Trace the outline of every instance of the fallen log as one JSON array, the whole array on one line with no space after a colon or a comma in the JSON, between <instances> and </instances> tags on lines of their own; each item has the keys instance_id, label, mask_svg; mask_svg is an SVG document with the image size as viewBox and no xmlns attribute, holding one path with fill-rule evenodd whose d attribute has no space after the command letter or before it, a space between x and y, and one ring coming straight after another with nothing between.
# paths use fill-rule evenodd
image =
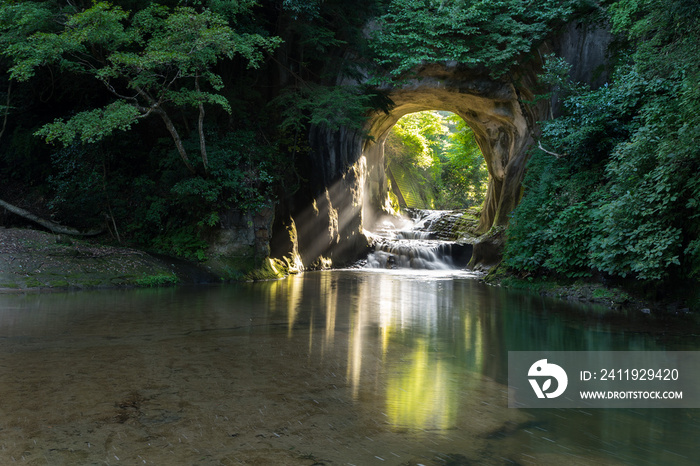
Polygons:
<instances>
[{"instance_id":1,"label":"fallen log","mask_svg":"<svg viewBox=\"0 0 700 466\"><path fill-rule=\"evenodd\" d=\"M91 230L86 232L82 232L76 229L64 226L48 220L39 217L25 210L0 199L0 206L13 213L24 218L40 225L55 233L73 236L95 236L104 232L104 228Z\"/></svg>"}]
</instances>

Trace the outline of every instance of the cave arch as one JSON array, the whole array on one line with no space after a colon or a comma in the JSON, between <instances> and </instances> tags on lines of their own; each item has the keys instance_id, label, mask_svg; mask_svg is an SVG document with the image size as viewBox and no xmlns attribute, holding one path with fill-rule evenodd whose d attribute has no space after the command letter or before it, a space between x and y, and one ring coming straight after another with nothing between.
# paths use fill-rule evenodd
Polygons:
<instances>
[{"instance_id":1,"label":"cave arch","mask_svg":"<svg viewBox=\"0 0 700 466\"><path fill-rule=\"evenodd\" d=\"M486 232L493 226L506 225L510 213L519 203L528 147L534 142L537 121L545 118L549 109L548 100L534 105L523 105L522 100L532 100L537 69L495 79L485 71L478 71L457 65L431 65L418 70L414 78L390 89L382 89L394 104L388 112L378 111L368 115L364 131L341 128L335 131L319 126L310 129L309 140L312 150L308 174L309 190L305 199L297 197L290 217L284 214L278 216L276 238L285 238L283 248L273 248L273 256L283 256L285 251L297 251L305 268L318 263L346 264L356 259L369 244L364 230L372 225L377 215L384 214L389 192L384 166L384 143L391 127L404 115L425 110L443 110L457 114L471 127L486 162L490 177L485 203L480 217L479 232ZM293 223L297 246L286 239Z\"/></svg>"},{"instance_id":2,"label":"cave arch","mask_svg":"<svg viewBox=\"0 0 700 466\"><path fill-rule=\"evenodd\" d=\"M415 70L412 78L390 88L381 89L395 103L388 113L378 111L368 115L364 131L347 128L333 130L319 126L311 127L309 134L310 155L304 171L305 187L277 207L272 245L273 257L298 256L306 269L323 258L330 259L334 265L342 265L356 259L369 244L363 228L371 225L375 215L383 210L388 192L384 163L383 144L390 128L405 114L426 110L445 110L459 115L472 128L489 170L490 180L478 230L485 233L493 226L505 226L512 211L520 200L529 148L539 136L538 122L557 114L557 95L534 102L534 95L546 92L537 82L537 74L542 72L542 56L554 52L572 64L571 75L577 80L599 87L605 80L606 49L613 37L605 27L587 27L573 21L540 46L536 52L526 57L510 72L495 79L487 67L476 69L450 62L429 64Z\"/></svg>"},{"instance_id":3,"label":"cave arch","mask_svg":"<svg viewBox=\"0 0 700 466\"><path fill-rule=\"evenodd\" d=\"M401 86L388 92L388 97L395 103L389 112L376 112L369 116L367 124L368 139L363 142L362 155L366 161L367 172L365 188L366 197L363 214L366 224L383 208L388 190L384 165L384 143L392 126L404 115L425 110L443 110L457 114L471 127L487 164L490 177L487 195L480 220L479 231L484 232L494 226L508 224L508 215L516 206L519 200L528 147L533 143L533 124L538 115L524 113L524 107L521 102L523 91L530 95L529 90L517 89L509 79L495 79L466 69L433 66L420 71L418 77Z\"/></svg>"}]
</instances>

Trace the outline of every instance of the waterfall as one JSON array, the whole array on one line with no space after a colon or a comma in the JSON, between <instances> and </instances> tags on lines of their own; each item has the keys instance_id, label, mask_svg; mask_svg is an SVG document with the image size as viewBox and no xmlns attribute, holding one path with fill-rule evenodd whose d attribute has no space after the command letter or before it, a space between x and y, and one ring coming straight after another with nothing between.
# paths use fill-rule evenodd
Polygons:
<instances>
[{"instance_id":1,"label":"waterfall","mask_svg":"<svg viewBox=\"0 0 700 466\"><path fill-rule=\"evenodd\" d=\"M437 239L435 227L439 221L452 212L444 211L417 210L412 212L414 219L402 219L401 221L385 219L377 225L372 236L374 243L374 251L368 255L364 267L371 268L397 269L402 268L436 270L443 270L463 268L471 257L471 245Z\"/></svg>"}]
</instances>

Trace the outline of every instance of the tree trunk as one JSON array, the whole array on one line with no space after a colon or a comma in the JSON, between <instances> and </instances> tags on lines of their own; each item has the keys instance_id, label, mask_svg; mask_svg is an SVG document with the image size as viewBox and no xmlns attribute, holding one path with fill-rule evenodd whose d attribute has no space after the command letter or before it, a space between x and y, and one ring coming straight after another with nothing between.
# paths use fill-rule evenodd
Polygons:
<instances>
[{"instance_id":1,"label":"tree trunk","mask_svg":"<svg viewBox=\"0 0 700 466\"><path fill-rule=\"evenodd\" d=\"M7 96L7 100L5 108L4 116L3 121L2 128L0 131L0 139L1 139L5 131L8 119L10 108L11 89L12 85L12 81L10 80L8 85Z\"/></svg>"},{"instance_id":2,"label":"tree trunk","mask_svg":"<svg viewBox=\"0 0 700 466\"><path fill-rule=\"evenodd\" d=\"M209 170L208 162L208 158L206 150L206 146L203 128L203 123L205 114L204 107L202 100L199 100L199 113L198 126L200 146L200 151L205 173L208 174ZM200 92L199 79L198 74L195 78L195 85L197 92Z\"/></svg>"},{"instance_id":3,"label":"tree trunk","mask_svg":"<svg viewBox=\"0 0 700 466\"><path fill-rule=\"evenodd\" d=\"M40 218L23 209L8 203L0 199L0 206L13 213L26 219L36 223L44 227L57 234L63 234L71 236L94 236L102 233L105 229L96 229L85 232L81 232L73 228L62 226L51 221Z\"/></svg>"},{"instance_id":4,"label":"tree trunk","mask_svg":"<svg viewBox=\"0 0 700 466\"><path fill-rule=\"evenodd\" d=\"M196 174L196 170L194 168L191 163L184 147L181 139L173 123L165 111L160 108L157 113L160 115L163 120L175 143L181 158L183 162L188 169L192 174Z\"/></svg>"}]
</instances>

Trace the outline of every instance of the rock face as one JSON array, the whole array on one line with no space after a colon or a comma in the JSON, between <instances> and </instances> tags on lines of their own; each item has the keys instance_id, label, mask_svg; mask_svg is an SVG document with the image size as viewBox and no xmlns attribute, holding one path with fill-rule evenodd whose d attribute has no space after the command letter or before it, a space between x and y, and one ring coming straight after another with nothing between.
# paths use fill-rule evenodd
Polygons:
<instances>
[{"instance_id":1,"label":"rock face","mask_svg":"<svg viewBox=\"0 0 700 466\"><path fill-rule=\"evenodd\" d=\"M609 30L605 28L588 26L578 22L568 24L562 34L552 39L546 46L547 53L554 53L558 56L565 58L571 66L570 76L573 81L586 83L595 88L599 87L606 83L609 77L607 62L607 49L613 38ZM555 95L551 103L553 116L558 116L560 112L560 104Z\"/></svg>"},{"instance_id":2,"label":"rock face","mask_svg":"<svg viewBox=\"0 0 700 466\"><path fill-rule=\"evenodd\" d=\"M313 152L310 166L308 190L280 208L278 231L284 232L283 224L293 218L298 230L298 250L306 268L320 258L331 259L334 266L352 261L368 245L362 229L371 225L376 215L387 212L388 191L385 170L384 143L391 127L404 115L425 110L446 110L461 116L472 129L486 161L490 177L487 195L479 224L479 232L487 232L492 226L507 226L510 212L518 205L529 149L539 135L537 122L552 116L552 102L542 100L533 106L524 104L543 91L535 88L543 54L557 52L575 65L572 72L575 79L601 85L606 74L600 72L605 62L604 52L612 36L604 29L589 29L572 23L560 35L543 45L536 56L524 61L517 71L497 79L492 78L488 69L474 70L455 64L429 64L417 70L415 78L399 87L386 90L394 105L389 113L377 112L368 116L366 127L370 139L357 132L344 129L333 131L316 128L311 131L310 142Z\"/></svg>"},{"instance_id":3,"label":"rock face","mask_svg":"<svg viewBox=\"0 0 700 466\"><path fill-rule=\"evenodd\" d=\"M255 213L243 213L235 209L220 214L221 220L220 228L213 229L209 234L208 242L209 246L206 265L219 276L225 278L238 278L238 274L247 272L260 266L263 260L270 255L270 239L272 235L272 226L274 218L274 209L267 208Z\"/></svg>"},{"instance_id":4,"label":"rock face","mask_svg":"<svg viewBox=\"0 0 700 466\"><path fill-rule=\"evenodd\" d=\"M425 110L443 110L452 112L463 118L472 129L486 161L490 177L490 182L479 228L483 233L493 225L505 225L508 220L507 214L517 205L520 195L520 183L524 172L527 149L533 141L532 134L534 123L545 115L547 110L546 103L528 109L518 99L530 99L534 97L527 86L517 90L509 78L490 79L486 71L476 71L455 65L449 66L432 65L419 70L419 77L389 94L396 105L390 114L376 113L370 117L369 132L376 142L368 142L365 146L365 154L373 170L369 175L370 193L386 192L384 172L383 144L392 126L404 115ZM518 77L520 82L534 82L534 73L527 71ZM380 208L382 199L375 197L369 201L375 209Z\"/></svg>"}]
</instances>

